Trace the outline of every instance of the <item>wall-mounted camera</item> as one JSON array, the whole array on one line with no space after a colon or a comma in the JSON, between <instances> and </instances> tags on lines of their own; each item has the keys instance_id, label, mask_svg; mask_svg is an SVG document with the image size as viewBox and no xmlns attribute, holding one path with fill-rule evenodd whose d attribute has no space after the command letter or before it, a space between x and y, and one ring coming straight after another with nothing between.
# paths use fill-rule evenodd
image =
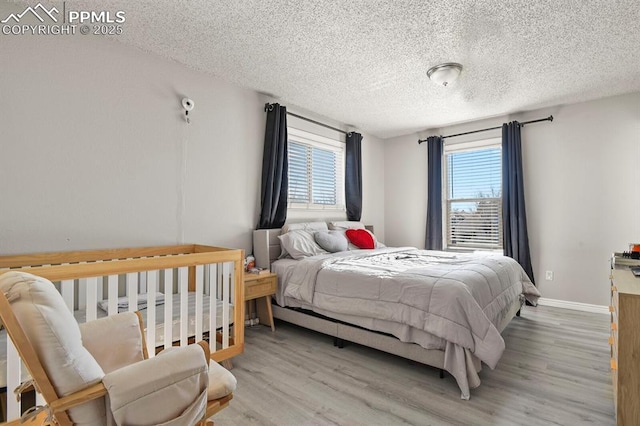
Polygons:
<instances>
[{"instance_id":1,"label":"wall-mounted camera","mask_svg":"<svg viewBox=\"0 0 640 426\"><path fill-rule=\"evenodd\" d=\"M189 124L190 124L189 112L193 110L195 105L194 101L191 99L187 98L183 98L181 104L182 102L182 106L185 111L185 119L188 125Z\"/></svg>"}]
</instances>

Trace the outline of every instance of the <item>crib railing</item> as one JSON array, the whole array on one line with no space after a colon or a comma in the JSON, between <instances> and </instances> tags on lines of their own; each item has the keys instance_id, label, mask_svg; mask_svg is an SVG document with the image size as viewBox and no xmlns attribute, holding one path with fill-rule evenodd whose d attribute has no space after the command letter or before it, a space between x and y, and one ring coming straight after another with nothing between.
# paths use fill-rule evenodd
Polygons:
<instances>
[{"instance_id":1,"label":"crib railing","mask_svg":"<svg viewBox=\"0 0 640 426\"><path fill-rule=\"evenodd\" d=\"M30 255L0 256L0 274L8 270L21 270L50 279L60 292L67 306L80 323L124 311L140 311L145 321L147 349L150 356L162 349L174 345L182 346L205 339L209 339L212 360L220 362L242 353L244 349L244 320L243 251L200 245L169 246L34 254ZM0 353L6 360L5 383L0 383L6 390L6 419L18 418L22 410L13 393L27 378L16 350L4 330L0 332L0 340L6 340L4 347L0 342ZM37 395L38 404L45 404Z\"/></svg>"}]
</instances>

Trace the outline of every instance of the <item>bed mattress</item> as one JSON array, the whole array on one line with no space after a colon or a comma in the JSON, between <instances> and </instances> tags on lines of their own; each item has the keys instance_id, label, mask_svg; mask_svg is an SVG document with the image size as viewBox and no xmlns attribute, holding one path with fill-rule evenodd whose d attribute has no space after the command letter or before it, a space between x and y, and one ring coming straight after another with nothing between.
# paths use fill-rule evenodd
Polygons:
<instances>
[{"instance_id":1,"label":"bed mattress","mask_svg":"<svg viewBox=\"0 0 640 426\"><path fill-rule=\"evenodd\" d=\"M416 343L428 349L441 349L445 351L445 367L457 380L464 397L469 397L468 388L479 385L477 374L480 360L493 369L504 351L504 343L498 327L513 305L525 296L534 304L540 295L517 262L507 257L494 255L475 255L428 251L405 247L345 252L310 257L299 261L276 261L272 267L279 276L281 286L276 294L278 305L303 307L333 318L373 330L392 334L402 341Z\"/></svg>"}]
</instances>

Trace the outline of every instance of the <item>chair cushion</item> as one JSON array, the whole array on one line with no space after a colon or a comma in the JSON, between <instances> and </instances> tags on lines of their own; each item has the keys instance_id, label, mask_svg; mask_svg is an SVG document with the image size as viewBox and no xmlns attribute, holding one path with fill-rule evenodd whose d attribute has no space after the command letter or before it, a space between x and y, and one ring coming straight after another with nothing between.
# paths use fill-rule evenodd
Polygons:
<instances>
[{"instance_id":1,"label":"chair cushion","mask_svg":"<svg viewBox=\"0 0 640 426\"><path fill-rule=\"evenodd\" d=\"M97 362L83 346L79 326L60 294L49 280L25 272L10 271L0 275L0 290L6 294L11 303L12 309L23 330L32 344L58 396L64 396L101 381L104 374ZM104 400L102 398L68 411L73 423L83 425L104 424L106 418Z\"/></svg>"},{"instance_id":2,"label":"chair cushion","mask_svg":"<svg viewBox=\"0 0 640 426\"><path fill-rule=\"evenodd\" d=\"M153 358L132 364L107 374L103 380L108 393L109 408L117 425L194 425L204 416L207 402L208 369L203 350L199 345L190 345L185 347L165 349Z\"/></svg>"},{"instance_id":3,"label":"chair cushion","mask_svg":"<svg viewBox=\"0 0 640 426\"><path fill-rule=\"evenodd\" d=\"M210 400L218 399L228 395L235 391L237 384L235 376L226 369L214 361L210 361L208 375L209 373L209 381L207 399Z\"/></svg>"},{"instance_id":4,"label":"chair cushion","mask_svg":"<svg viewBox=\"0 0 640 426\"><path fill-rule=\"evenodd\" d=\"M110 316L80 324L83 345L93 356L106 374L144 359L142 343L142 332L137 314L133 312L128 312Z\"/></svg>"}]
</instances>

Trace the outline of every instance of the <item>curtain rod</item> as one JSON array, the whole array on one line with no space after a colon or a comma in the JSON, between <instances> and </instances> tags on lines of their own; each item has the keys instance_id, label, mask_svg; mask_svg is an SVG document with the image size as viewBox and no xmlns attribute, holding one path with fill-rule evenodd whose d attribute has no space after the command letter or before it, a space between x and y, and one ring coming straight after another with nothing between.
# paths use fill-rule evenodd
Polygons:
<instances>
[{"instance_id":1,"label":"curtain rod","mask_svg":"<svg viewBox=\"0 0 640 426\"><path fill-rule=\"evenodd\" d=\"M446 136L442 136L443 139L471 134L488 131L493 130L500 129L503 127L501 126L494 127L482 129L461 133ZM518 123L522 126L529 124L546 121L550 121L552 122L554 118L551 114L549 117L533 120L531 120L526 122ZM427 139L422 140L418 140L418 144L420 144L427 141Z\"/></svg>"},{"instance_id":2,"label":"curtain rod","mask_svg":"<svg viewBox=\"0 0 640 426\"><path fill-rule=\"evenodd\" d=\"M287 114L300 119L316 124L332 130L345 134L345 135L351 133L331 126L326 124L306 117L293 113L287 111ZM266 103L265 106L265 111L267 111L272 105L273 104Z\"/></svg>"}]
</instances>

